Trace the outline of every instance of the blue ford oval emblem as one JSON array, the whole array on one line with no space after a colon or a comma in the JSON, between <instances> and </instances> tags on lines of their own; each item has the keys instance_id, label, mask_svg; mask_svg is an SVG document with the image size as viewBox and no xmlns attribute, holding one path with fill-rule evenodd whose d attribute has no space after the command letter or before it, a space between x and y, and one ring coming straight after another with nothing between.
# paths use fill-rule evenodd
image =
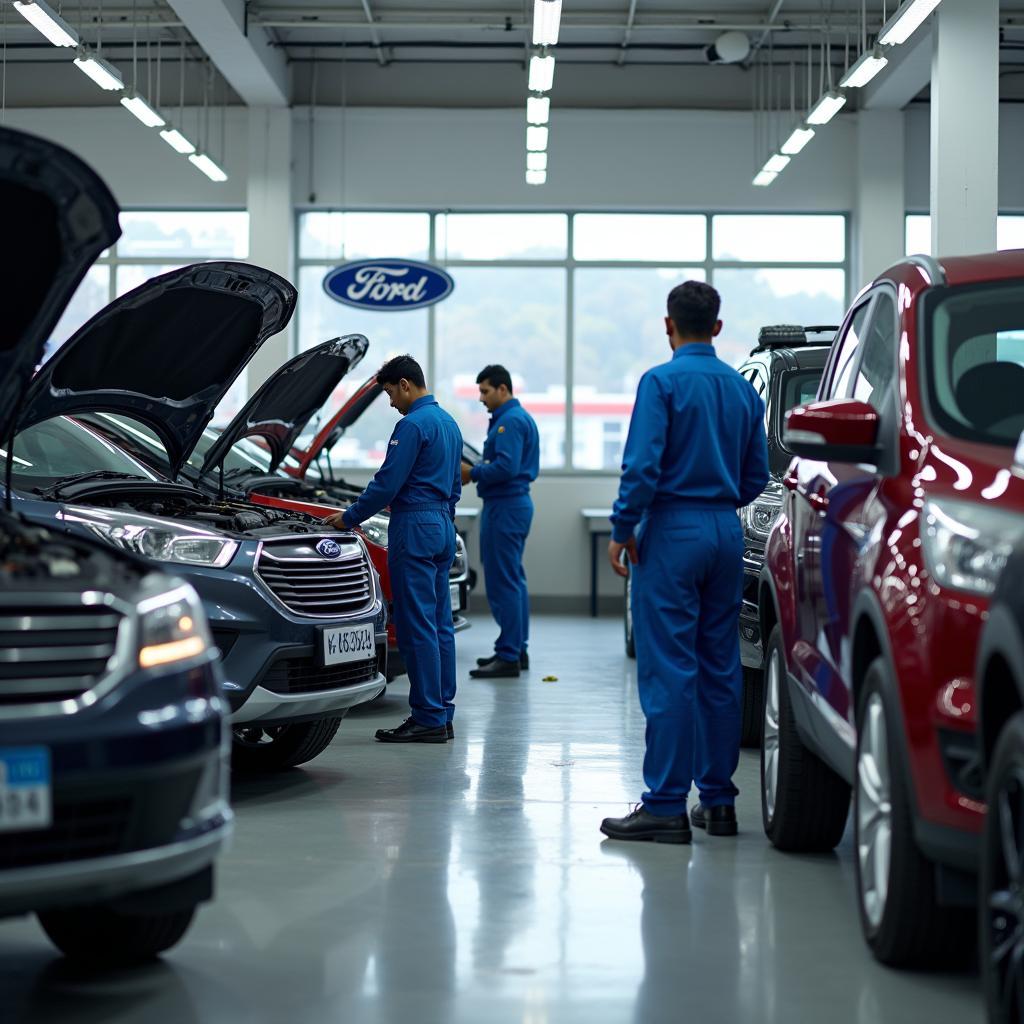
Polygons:
<instances>
[{"instance_id":1,"label":"blue ford oval emblem","mask_svg":"<svg viewBox=\"0 0 1024 1024\"><path fill-rule=\"evenodd\" d=\"M323 287L327 294L337 301L355 307L386 311L397 311L417 309L439 302L450 294L454 287L454 281L449 274L437 267L421 262L399 259L381 259L352 262L331 270L324 276Z\"/></svg>"},{"instance_id":2,"label":"blue ford oval emblem","mask_svg":"<svg viewBox=\"0 0 1024 1024\"><path fill-rule=\"evenodd\" d=\"M338 558L342 552L341 546L336 542L328 538L324 538L317 543L316 550L324 557L330 559Z\"/></svg>"}]
</instances>

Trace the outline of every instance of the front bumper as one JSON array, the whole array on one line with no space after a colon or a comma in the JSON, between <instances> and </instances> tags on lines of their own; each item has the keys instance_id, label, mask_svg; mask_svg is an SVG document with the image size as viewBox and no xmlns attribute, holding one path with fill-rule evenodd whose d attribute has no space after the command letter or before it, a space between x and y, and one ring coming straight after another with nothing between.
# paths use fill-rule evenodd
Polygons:
<instances>
[{"instance_id":1,"label":"front bumper","mask_svg":"<svg viewBox=\"0 0 1024 1024\"><path fill-rule=\"evenodd\" d=\"M744 552L743 563L743 595L739 621L739 634L741 661L744 668L763 669L764 653L758 610L758 583L764 560L763 553L748 546Z\"/></svg>"}]
</instances>

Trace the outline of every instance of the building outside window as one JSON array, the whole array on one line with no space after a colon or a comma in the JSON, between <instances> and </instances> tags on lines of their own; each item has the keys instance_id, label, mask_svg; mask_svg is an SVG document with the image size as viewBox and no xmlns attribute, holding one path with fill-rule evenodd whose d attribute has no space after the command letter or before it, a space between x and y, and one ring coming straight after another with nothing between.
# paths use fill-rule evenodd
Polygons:
<instances>
[{"instance_id":1,"label":"building outside window","mask_svg":"<svg viewBox=\"0 0 1024 1024\"><path fill-rule=\"evenodd\" d=\"M342 401L388 357L406 351L422 362L439 401L457 417L467 441L481 445L488 417L477 399L476 373L488 362L503 362L512 373L517 396L538 421L543 470L617 472L640 375L670 356L664 323L665 296L674 285L688 279L708 280L722 291L724 331L716 346L721 357L738 366L756 343L758 329L766 323L839 323L847 301L848 236L846 215L681 214L345 212L311 211L298 214L298 348L303 350L336 335L364 332L372 343L364 365L339 387L330 406ZM335 302L321 287L325 273L342 262L373 257L425 259L444 267L456 281L454 293L436 306L413 312L366 312ZM331 456L338 466L376 467L381 462L396 417L382 398L352 428Z\"/></svg>"}]
</instances>

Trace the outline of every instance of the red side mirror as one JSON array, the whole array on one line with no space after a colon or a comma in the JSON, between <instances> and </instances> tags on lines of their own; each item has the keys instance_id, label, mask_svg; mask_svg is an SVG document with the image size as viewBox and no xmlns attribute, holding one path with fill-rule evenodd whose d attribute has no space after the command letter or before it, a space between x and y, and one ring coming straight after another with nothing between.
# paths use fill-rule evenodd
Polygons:
<instances>
[{"instance_id":1,"label":"red side mirror","mask_svg":"<svg viewBox=\"0 0 1024 1024\"><path fill-rule=\"evenodd\" d=\"M810 403L787 412L783 434L783 444L795 454L822 461L876 464L879 456L878 446L879 418L877 411L865 402L852 399L835 399Z\"/></svg>"}]
</instances>

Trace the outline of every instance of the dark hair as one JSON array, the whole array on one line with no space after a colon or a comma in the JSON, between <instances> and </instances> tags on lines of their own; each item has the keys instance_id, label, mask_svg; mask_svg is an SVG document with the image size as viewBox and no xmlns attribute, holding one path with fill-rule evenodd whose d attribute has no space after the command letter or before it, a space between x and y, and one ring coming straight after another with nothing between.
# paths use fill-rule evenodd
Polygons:
<instances>
[{"instance_id":1,"label":"dark hair","mask_svg":"<svg viewBox=\"0 0 1024 1024\"><path fill-rule=\"evenodd\" d=\"M496 389L505 384L510 394L513 394L513 385L511 376L508 370L499 364L487 365L479 374L476 380L477 385L486 382L492 387Z\"/></svg>"},{"instance_id":2,"label":"dark hair","mask_svg":"<svg viewBox=\"0 0 1024 1024\"><path fill-rule=\"evenodd\" d=\"M711 286L703 282L695 281L687 281L671 290L668 296L667 311L680 336L688 338L710 338L719 316L721 301L719 293Z\"/></svg>"},{"instance_id":3,"label":"dark hair","mask_svg":"<svg viewBox=\"0 0 1024 1024\"><path fill-rule=\"evenodd\" d=\"M383 385L387 384L396 385L403 379L419 388L425 388L425 379L423 371L419 364L411 355L406 354L394 357L386 362L378 371L376 376L378 384Z\"/></svg>"}]
</instances>

